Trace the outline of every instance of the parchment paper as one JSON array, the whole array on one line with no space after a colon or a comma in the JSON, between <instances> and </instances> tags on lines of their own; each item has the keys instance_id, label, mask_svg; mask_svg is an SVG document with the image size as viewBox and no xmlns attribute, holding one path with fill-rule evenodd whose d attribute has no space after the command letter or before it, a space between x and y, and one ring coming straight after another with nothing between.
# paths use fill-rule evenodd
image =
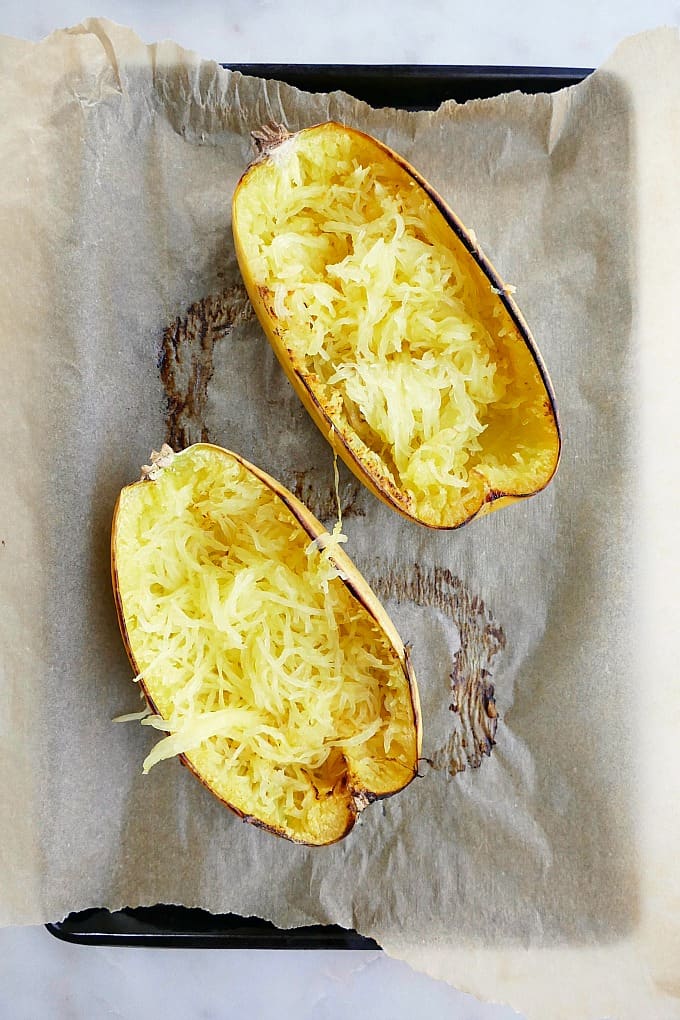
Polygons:
<instances>
[{"instance_id":1,"label":"parchment paper","mask_svg":"<svg viewBox=\"0 0 680 1020\"><path fill-rule=\"evenodd\" d=\"M283 926L332 921L375 937L387 951L482 998L510 1003L531 1017L680 1017L680 842L677 666L672 647L678 622L677 436L676 404L680 46L677 31L661 30L624 43L607 65L582 84L553 96L511 96L423 113L377 111L343 94L316 96L227 72L169 43L147 47L125 28L95 19L37 44L0 40L0 354L4 438L0 492L0 770L0 919L7 925L58 919L73 909L173 902L266 917ZM294 397L249 309L237 272L230 227L230 195L250 156L249 131L272 119L295 128L331 117L378 135L412 161L448 200L516 291L556 386L565 434L559 477L543 494L452 534L431 533L399 518L341 473L348 550L389 607L404 638L413 641L426 727L422 776L398 797L370 807L351 836L335 847L310 851L241 824L173 761L141 776L141 762L154 737L142 727L114 725L111 717L139 706L115 620L109 577L109 525L117 493L165 437L180 445L205 437L237 451L280 478L332 523L332 461L329 449Z\"/></svg>"}]
</instances>

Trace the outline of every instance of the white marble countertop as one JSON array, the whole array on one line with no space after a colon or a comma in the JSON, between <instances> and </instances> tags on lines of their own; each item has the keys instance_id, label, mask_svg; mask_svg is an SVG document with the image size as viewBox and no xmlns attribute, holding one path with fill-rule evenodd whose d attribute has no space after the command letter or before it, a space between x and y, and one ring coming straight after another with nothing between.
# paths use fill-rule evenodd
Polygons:
<instances>
[{"instance_id":1,"label":"white marble countertop","mask_svg":"<svg viewBox=\"0 0 680 1020\"><path fill-rule=\"evenodd\" d=\"M466 4L458 0L426 0L416 3L401 0L323 0L313 5L306 0L202 0L189 6L184 0L167 0L163 4L139 0L26 0L0 0L0 32L37 40L56 28L74 24L88 16L105 16L134 28L147 43L169 37L209 58L225 62L493 64L596 67L623 37L648 28L680 22L680 8L676 0L524 0L520 5L494 0Z\"/></svg>"},{"instance_id":2,"label":"white marble countertop","mask_svg":"<svg viewBox=\"0 0 680 1020\"><path fill-rule=\"evenodd\" d=\"M315 4L291 0L207 0L191 5L184 0L97 0L0 0L0 33L35 39L95 14L133 27L148 42L167 37L223 62L369 63L598 66L625 35L663 24L680 25L680 4L675 0L525 0L522 5L500 0L464 4L455 0L429 0L416 4L395 0L329 0ZM241 1016L267 1018L394 1018L426 1016L430 1020L507 1020L518 1015L508 1008L482 1004L375 951L248 951L85 948L56 941L43 927L0 930L0 1020L38 1020L45 1016L75 1020L97 1018L217 1018Z\"/></svg>"}]
</instances>

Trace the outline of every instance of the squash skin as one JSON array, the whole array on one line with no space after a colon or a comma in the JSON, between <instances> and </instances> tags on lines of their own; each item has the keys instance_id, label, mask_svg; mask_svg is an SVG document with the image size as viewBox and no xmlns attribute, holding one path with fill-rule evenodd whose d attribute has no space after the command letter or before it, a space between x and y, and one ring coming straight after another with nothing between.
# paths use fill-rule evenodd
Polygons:
<instances>
[{"instance_id":1,"label":"squash skin","mask_svg":"<svg viewBox=\"0 0 680 1020\"><path fill-rule=\"evenodd\" d=\"M351 788L347 823L344 831L330 840L315 842L294 838L286 831L245 812L219 795L206 778L193 764L189 753L178 755L180 760L206 788L243 821L299 844L313 846L331 845L345 838L353 828L360 813L369 803L392 796L410 784L417 774L418 762L422 752L422 720L418 688L408 646L404 645L388 614L353 562L341 548L335 547L328 557L347 578L343 582L355 598L367 611L387 638L397 654L408 687L416 739L416 753L410 778L395 789L378 795L358 784L352 784L352 774L348 766L345 784ZM328 531L303 503L273 477L235 453L210 443L200 443L186 449L176 456L191 455L191 450L206 449L237 462L274 493L289 510L311 541ZM133 650L133 643L128 628L121 596L117 564L117 541L122 501L139 486L154 484L151 480L143 479L124 488L119 495L114 509L111 538L111 571L114 599L121 636L135 676L141 672ZM161 715L143 674L138 681L148 706L154 714Z\"/></svg>"},{"instance_id":2,"label":"squash skin","mask_svg":"<svg viewBox=\"0 0 680 1020\"><path fill-rule=\"evenodd\" d=\"M242 241L238 211L239 196L251 183L260 166L281 143L293 137L281 129L253 133L261 154L243 174L233 196L232 219L235 250L244 283L259 322L287 377L313 421L349 469L374 496L407 519L435 530L455 530L475 519L534 495L546 488L556 473L561 455L562 437L554 389L535 340L507 285L481 249L473 232L468 230L439 194L406 159L378 140L354 128L334 122L328 122L301 130L300 135L316 132L341 132L352 136L366 146L373 147L380 157L399 166L429 198L443 217L452 235L472 258L486 278L506 311L517 334L517 339L525 345L537 369L543 389L543 414L552 437L551 464L540 484L524 492L522 486L494 489L486 485L476 507L472 511L462 508L456 519L432 523L405 505L405 497L386 475L371 470L354 447L351 429L344 429L317 397L310 386L306 373L280 335L269 290L255 281Z\"/></svg>"}]
</instances>

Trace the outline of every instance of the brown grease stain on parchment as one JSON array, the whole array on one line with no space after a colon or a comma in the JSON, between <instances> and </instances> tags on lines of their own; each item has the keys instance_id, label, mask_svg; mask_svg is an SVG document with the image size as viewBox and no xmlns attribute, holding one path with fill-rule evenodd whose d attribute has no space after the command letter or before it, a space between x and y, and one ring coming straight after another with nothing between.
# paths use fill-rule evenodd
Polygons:
<instances>
[{"instance_id":1,"label":"brown grease stain on parchment","mask_svg":"<svg viewBox=\"0 0 680 1020\"><path fill-rule=\"evenodd\" d=\"M325 491L321 490L314 474L310 471L301 470L293 472L293 482L290 486L292 493L311 510L318 519L324 523L337 520L337 502L335 488L331 486L326 487ZM362 491L361 484L353 478L339 484L338 494L343 517L354 517L365 516L365 510L361 504L360 499Z\"/></svg>"},{"instance_id":2,"label":"brown grease stain on parchment","mask_svg":"<svg viewBox=\"0 0 680 1020\"><path fill-rule=\"evenodd\" d=\"M450 677L451 701L449 707L454 717L452 730L445 744L437 749L427 761L436 770L446 770L451 777L468 768L479 768L485 756L490 756L495 740L498 722L494 686L490 679L494 661L507 644L504 632L480 597L472 594L462 581L447 568L439 567L425 569L416 563L408 573L389 570L372 579L372 586L382 601L393 598L399 601L409 600L419 606L433 606L448 616L459 630L461 646L455 656Z\"/></svg>"},{"instance_id":3,"label":"brown grease stain on parchment","mask_svg":"<svg viewBox=\"0 0 680 1020\"><path fill-rule=\"evenodd\" d=\"M208 385L213 373L213 352L218 341L224 338L232 327L254 319L254 313L243 284L236 284L219 294L209 296L191 305L184 317L178 317L164 330L159 360L159 369L167 400L165 441L177 452L194 443L211 441L204 422Z\"/></svg>"},{"instance_id":4,"label":"brown grease stain on parchment","mask_svg":"<svg viewBox=\"0 0 680 1020\"><path fill-rule=\"evenodd\" d=\"M159 371L166 395L166 428L165 441L177 452L194 443L212 441L205 420L209 384L214 368L214 351L219 342L227 337L232 328L255 320L255 314L243 283L235 283L223 292L209 296L191 305L184 316L178 316L163 332L159 361ZM337 501L333 483L321 490L313 472L297 469L290 479L283 480L298 499L305 503L322 523L337 518ZM362 486L354 477L340 482L339 497L343 516L349 517L366 515L360 500Z\"/></svg>"},{"instance_id":5,"label":"brown grease stain on parchment","mask_svg":"<svg viewBox=\"0 0 680 1020\"><path fill-rule=\"evenodd\" d=\"M403 572L385 570L372 579L372 586L383 602L390 598L436 608L448 615L460 632L461 648L454 658L450 679L452 730L445 744L427 760L433 769L453 775L468 768L478 768L494 746L498 723L491 666L507 640L480 597L471 594L467 587L446 568L424 569L417 564ZM235 283L224 291L191 304L184 317L178 316L163 332L158 368L166 394L166 441L176 452L194 443L211 441L205 421L209 382L213 374L215 346L236 326L256 319L243 283ZM322 522L335 518L338 511L334 486L320 487L313 471L294 471L288 487ZM353 477L340 485L339 496L343 516L364 516L360 498L362 485Z\"/></svg>"}]
</instances>

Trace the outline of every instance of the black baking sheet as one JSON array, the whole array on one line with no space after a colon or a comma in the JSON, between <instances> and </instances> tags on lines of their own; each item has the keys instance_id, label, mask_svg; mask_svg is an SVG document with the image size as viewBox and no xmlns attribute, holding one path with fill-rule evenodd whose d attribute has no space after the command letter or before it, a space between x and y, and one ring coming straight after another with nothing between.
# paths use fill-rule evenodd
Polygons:
<instances>
[{"instance_id":1,"label":"black baking sheet","mask_svg":"<svg viewBox=\"0 0 680 1020\"><path fill-rule=\"evenodd\" d=\"M445 100L466 101L518 90L526 93L553 92L583 80L592 70L584 68L456 66L229 64L230 68L258 77L283 81L309 92L344 91L377 107L386 106L408 109L435 109ZM330 949L379 949L374 941L336 926L311 926L284 931L259 918L244 918L233 914L215 915L203 910L170 905L158 905L117 911L94 908L71 914L63 921L46 925L47 929L58 938L83 945L135 945L203 948Z\"/></svg>"}]
</instances>

